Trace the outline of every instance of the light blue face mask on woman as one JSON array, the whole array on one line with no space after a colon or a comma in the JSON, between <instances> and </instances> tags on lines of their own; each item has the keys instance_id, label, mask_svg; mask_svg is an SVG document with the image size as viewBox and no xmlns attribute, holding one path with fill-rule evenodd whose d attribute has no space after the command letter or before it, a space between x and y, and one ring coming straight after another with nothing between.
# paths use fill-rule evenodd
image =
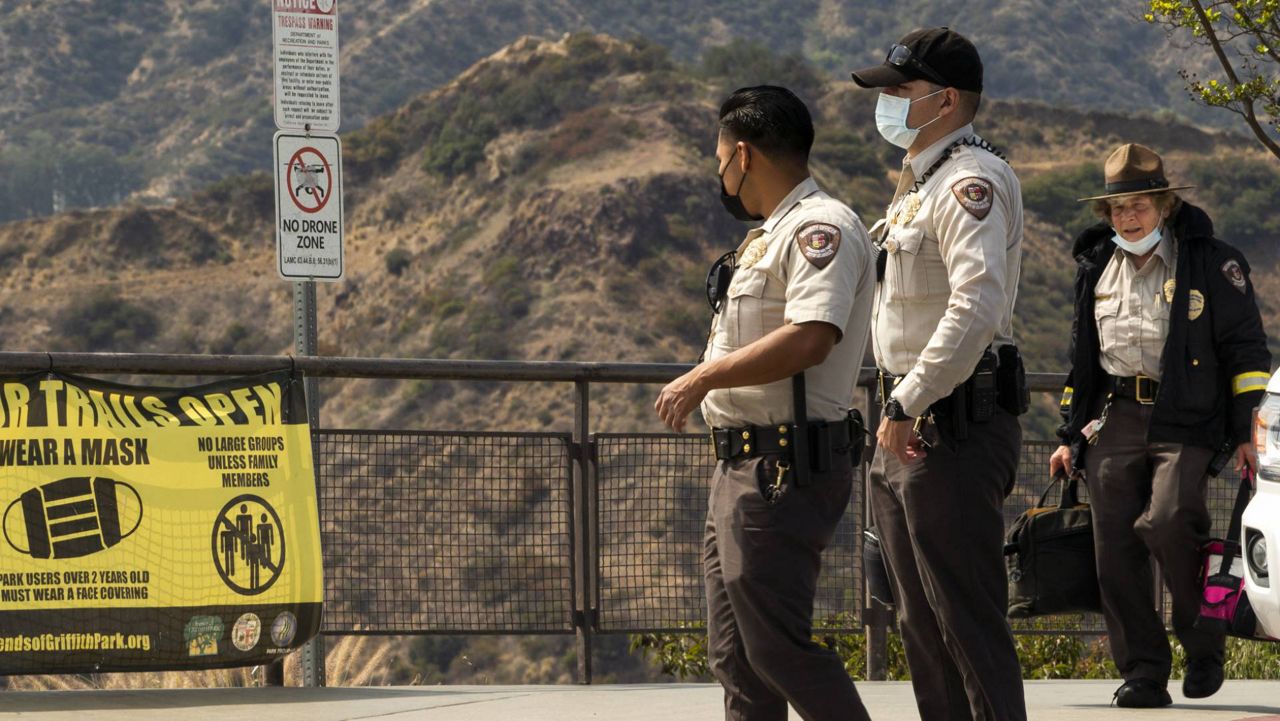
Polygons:
<instances>
[{"instance_id":1,"label":"light blue face mask on woman","mask_svg":"<svg viewBox=\"0 0 1280 721\"><path fill-rule=\"evenodd\" d=\"M882 93L879 97L875 114L877 128L886 141L900 148L909 149L923 128L940 119L940 115L917 128L908 128L907 121L912 103L931 97L945 91L945 87L915 100L910 100Z\"/></svg>"},{"instance_id":2,"label":"light blue face mask on woman","mask_svg":"<svg viewBox=\"0 0 1280 721\"><path fill-rule=\"evenodd\" d=\"M1133 255L1140 256L1145 255L1159 243L1163 237L1162 226L1157 226L1151 233L1139 240L1135 241L1129 241L1123 238L1118 231L1113 235L1112 241L1123 250Z\"/></svg>"}]
</instances>

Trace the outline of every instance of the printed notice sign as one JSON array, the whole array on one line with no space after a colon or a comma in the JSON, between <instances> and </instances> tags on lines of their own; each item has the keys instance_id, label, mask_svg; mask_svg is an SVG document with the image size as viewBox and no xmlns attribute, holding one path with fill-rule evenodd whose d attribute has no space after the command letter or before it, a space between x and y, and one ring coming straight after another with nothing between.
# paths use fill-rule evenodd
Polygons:
<instances>
[{"instance_id":1,"label":"printed notice sign","mask_svg":"<svg viewBox=\"0 0 1280 721\"><path fill-rule=\"evenodd\" d=\"M201 669L263 664L291 652L319 631L324 591L312 448L301 376L282 371L187 388L134 386L54 373L0 377L0 675Z\"/></svg>"},{"instance_id":2,"label":"printed notice sign","mask_svg":"<svg viewBox=\"0 0 1280 721\"><path fill-rule=\"evenodd\" d=\"M278 272L285 280L340 280L343 274L343 215L341 145L338 137L330 135L307 135L279 132L275 136L274 151Z\"/></svg>"},{"instance_id":3,"label":"printed notice sign","mask_svg":"<svg viewBox=\"0 0 1280 721\"><path fill-rule=\"evenodd\" d=\"M279 129L306 130L325 132L337 132L340 121L339 49L336 0L274 0L272 13L275 87L275 122Z\"/></svg>"}]
</instances>

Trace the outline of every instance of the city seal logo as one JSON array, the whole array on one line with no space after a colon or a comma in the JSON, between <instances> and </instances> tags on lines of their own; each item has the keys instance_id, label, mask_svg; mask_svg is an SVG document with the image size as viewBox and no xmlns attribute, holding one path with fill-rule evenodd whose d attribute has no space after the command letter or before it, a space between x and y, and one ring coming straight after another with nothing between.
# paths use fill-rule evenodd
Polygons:
<instances>
[{"instance_id":1,"label":"city seal logo","mask_svg":"<svg viewBox=\"0 0 1280 721\"><path fill-rule=\"evenodd\" d=\"M796 239L803 256L813 265L819 269L823 269L833 260L840 246L841 234L839 228L831 224L819 222L812 222L801 227L796 234Z\"/></svg>"},{"instance_id":2,"label":"city seal logo","mask_svg":"<svg viewBox=\"0 0 1280 721\"><path fill-rule=\"evenodd\" d=\"M233 644L238 650L246 652L251 650L257 645L260 638L262 625L260 619L256 614L249 612L240 616L233 626L231 636Z\"/></svg>"}]
</instances>

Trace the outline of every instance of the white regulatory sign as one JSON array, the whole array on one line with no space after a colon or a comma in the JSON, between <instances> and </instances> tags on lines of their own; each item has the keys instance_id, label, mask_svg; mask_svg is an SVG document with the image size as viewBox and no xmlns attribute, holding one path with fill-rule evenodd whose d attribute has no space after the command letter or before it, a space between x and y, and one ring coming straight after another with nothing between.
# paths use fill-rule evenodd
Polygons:
<instances>
[{"instance_id":1,"label":"white regulatory sign","mask_svg":"<svg viewBox=\"0 0 1280 721\"><path fill-rule=\"evenodd\" d=\"M311 135L277 132L274 137L274 149L277 257L279 275L286 280L340 280L344 271L343 244L343 205L340 140L334 135Z\"/></svg>"},{"instance_id":2,"label":"white regulatory sign","mask_svg":"<svg viewBox=\"0 0 1280 721\"><path fill-rule=\"evenodd\" d=\"M309 123L311 131L337 132L340 122L338 14L335 0L272 0L272 13L275 87L275 123L279 129L305 130Z\"/></svg>"}]
</instances>

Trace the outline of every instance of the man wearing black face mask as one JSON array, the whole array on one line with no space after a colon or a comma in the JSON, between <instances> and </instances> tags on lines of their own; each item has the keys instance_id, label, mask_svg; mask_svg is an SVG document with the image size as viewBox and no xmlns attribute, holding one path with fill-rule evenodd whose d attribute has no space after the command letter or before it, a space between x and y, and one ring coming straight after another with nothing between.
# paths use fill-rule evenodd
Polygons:
<instances>
[{"instance_id":1,"label":"man wearing black face mask","mask_svg":"<svg viewBox=\"0 0 1280 721\"><path fill-rule=\"evenodd\" d=\"M788 702L806 720L860 721L869 718L839 657L811 641L812 609L822 550L830 541L849 500L862 443L861 419L850 412L855 382L868 339L874 287L873 251L864 228L854 212L819 189L806 165L815 132L805 104L784 88L761 86L736 91L721 108L718 146L722 199L728 212L740 220L765 220L740 244L732 280L713 303L716 313L704 363L664 388L654 406L665 423L679 431L698 403L713 432L718 463L713 476L704 547L704 569L708 599L709 663L724 689L728 721L786 721Z\"/></svg>"}]
</instances>

